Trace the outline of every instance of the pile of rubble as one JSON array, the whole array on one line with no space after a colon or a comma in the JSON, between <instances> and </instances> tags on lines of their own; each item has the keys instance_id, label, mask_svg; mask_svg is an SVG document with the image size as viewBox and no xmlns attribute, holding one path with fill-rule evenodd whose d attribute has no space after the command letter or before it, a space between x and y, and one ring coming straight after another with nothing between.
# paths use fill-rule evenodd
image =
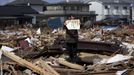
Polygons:
<instances>
[{"instance_id":1,"label":"pile of rubble","mask_svg":"<svg viewBox=\"0 0 134 75\"><path fill-rule=\"evenodd\" d=\"M48 28L38 28L40 29L34 28L23 28L25 29L19 28L15 28L3 30L0 31L0 42L1 46L0 55L1 61L0 59L0 64L1 72L0 70L1 75L109 75L133 75L134 71L133 69L134 67L134 57L133 59L134 53L134 35L132 27L126 27L126 26L121 28L119 27L115 29L109 30L105 30L98 27L79 30L79 39L78 48L79 52L78 54L79 58L85 63L79 64L81 63L73 63L66 60L67 57L68 59L68 50L65 49L65 30L62 29L52 30Z\"/></svg>"}]
</instances>

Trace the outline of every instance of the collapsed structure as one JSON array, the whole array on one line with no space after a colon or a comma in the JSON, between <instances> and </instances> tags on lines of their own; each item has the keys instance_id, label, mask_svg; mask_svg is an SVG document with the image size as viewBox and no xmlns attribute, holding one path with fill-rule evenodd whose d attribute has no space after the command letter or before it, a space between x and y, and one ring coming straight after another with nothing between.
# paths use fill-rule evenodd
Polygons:
<instances>
[{"instance_id":1,"label":"collapsed structure","mask_svg":"<svg viewBox=\"0 0 134 75\"><path fill-rule=\"evenodd\" d=\"M37 33L36 30L38 29L28 28L20 29L16 28L8 30L2 31L1 32L1 46L2 44L1 50L2 54L1 58L3 63L1 64L2 72L5 74L10 74L22 75L26 74L53 75L60 75L64 74L65 75L69 73L69 74L74 75L87 75L89 74L94 75L98 75L102 74L104 75L111 74L122 75L116 73L125 73L128 75L132 75L133 73L133 46L134 48L133 42L134 38L132 31L134 30L128 26L126 27L118 28L114 30L107 30L103 29L103 33L98 36L98 33L96 37L96 34L99 29L101 30L101 28L92 28L79 30L79 36L78 49L79 53L78 55L81 59L84 62L76 63L69 62L65 60L68 56L67 54L68 52L65 48L65 40L64 35L65 37L64 30L62 29L58 29L56 33L52 33L52 31L47 28L43 29L39 29L38 31L41 30L41 31ZM10 58L11 60L7 59Z\"/></svg>"},{"instance_id":2,"label":"collapsed structure","mask_svg":"<svg viewBox=\"0 0 134 75\"><path fill-rule=\"evenodd\" d=\"M28 0L22 1L24 0L19 0L18 2L14 1L13 4L16 3L16 5L12 7L12 3L8 6L4 6L0 7L0 10L4 10L0 14L5 14L4 16L0 18L2 22L1 23L7 24L8 22L11 24L12 20L14 25L3 27L0 31L0 66L1 72L0 70L1 75L109 75L133 75L134 71L133 69L134 67L134 30L134 26L120 25L109 25L109 23L109 22L104 23L104 24L94 23L95 25L90 26L91 22L89 21L94 21L96 15L93 11L92 13L88 11L89 7L88 8L89 4L83 4L82 2L78 2L74 3L74 1L66 2L61 2L54 4L48 4L46 9L45 7L44 9L44 4L41 0L35 1ZM81 28L78 32L77 45L78 43L77 51L78 51L77 55L79 57L72 60L76 62L74 62L66 60L69 58L69 50L65 47L67 46L65 34L65 29L61 26L63 26L63 18L66 19L66 17L71 14L76 16L74 17L76 17L80 20L82 25L89 25L87 27L83 26L79 26L78 29L81 27ZM52 17L46 21L48 21L45 27L33 27L33 25L30 25L26 23L28 22L33 22L33 24L36 24L36 20L42 20L44 16L45 17L49 17L51 16ZM15 20L18 20L24 24L22 27L20 26L15 25L15 23L19 23ZM38 9L33 9L35 4L36 7L41 6L41 11L35 11ZM8 14L5 10L10 9L14 13ZM55 18L53 17L58 17L57 16L61 18ZM47 24L50 25L47 28ZM18 9L17 14L16 13L16 9L17 11ZM108 25L103 25L107 23ZM83 24L83 22L87 23ZM29 6L24 6L27 5ZM6 20L9 19L11 20Z\"/></svg>"}]
</instances>

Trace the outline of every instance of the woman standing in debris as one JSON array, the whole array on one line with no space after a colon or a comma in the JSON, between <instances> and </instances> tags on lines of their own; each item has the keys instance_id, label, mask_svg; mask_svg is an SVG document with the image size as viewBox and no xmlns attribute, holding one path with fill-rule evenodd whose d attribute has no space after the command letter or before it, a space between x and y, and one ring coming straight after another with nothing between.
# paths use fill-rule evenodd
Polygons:
<instances>
[{"instance_id":1,"label":"woman standing in debris","mask_svg":"<svg viewBox=\"0 0 134 75\"><path fill-rule=\"evenodd\" d=\"M67 25L69 20L74 20L75 19L74 16L71 15L67 18L69 19L65 21L65 22L66 36L66 48L69 52L69 56L68 61L75 62L77 55L77 49L78 35L78 31L76 30L69 30L66 26Z\"/></svg>"}]
</instances>

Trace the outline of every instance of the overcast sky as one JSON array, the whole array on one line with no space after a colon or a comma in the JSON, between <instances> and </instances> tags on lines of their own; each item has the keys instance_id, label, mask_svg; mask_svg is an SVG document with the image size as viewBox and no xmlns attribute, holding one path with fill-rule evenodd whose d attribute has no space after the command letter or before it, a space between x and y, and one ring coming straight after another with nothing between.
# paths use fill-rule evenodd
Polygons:
<instances>
[{"instance_id":1,"label":"overcast sky","mask_svg":"<svg viewBox=\"0 0 134 75\"><path fill-rule=\"evenodd\" d=\"M8 2L13 1L11 0L0 0L0 5L2 5Z\"/></svg>"},{"instance_id":2,"label":"overcast sky","mask_svg":"<svg viewBox=\"0 0 134 75\"><path fill-rule=\"evenodd\" d=\"M14 0L0 0L0 4L5 4L5 3L13 1ZM61 0L45 0L44 1L50 2L54 2L63 1Z\"/></svg>"}]
</instances>

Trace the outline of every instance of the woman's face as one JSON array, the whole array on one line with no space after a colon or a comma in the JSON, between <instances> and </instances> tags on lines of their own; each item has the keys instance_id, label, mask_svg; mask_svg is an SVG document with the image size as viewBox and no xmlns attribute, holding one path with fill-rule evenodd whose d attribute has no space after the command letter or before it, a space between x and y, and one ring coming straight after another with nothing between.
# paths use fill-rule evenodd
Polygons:
<instances>
[{"instance_id":1,"label":"woman's face","mask_svg":"<svg viewBox=\"0 0 134 75\"><path fill-rule=\"evenodd\" d=\"M72 17L71 15L70 19L74 19L73 15Z\"/></svg>"},{"instance_id":2,"label":"woman's face","mask_svg":"<svg viewBox=\"0 0 134 75\"><path fill-rule=\"evenodd\" d=\"M71 16L68 18L69 20L74 19L74 18L75 17Z\"/></svg>"}]
</instances>

